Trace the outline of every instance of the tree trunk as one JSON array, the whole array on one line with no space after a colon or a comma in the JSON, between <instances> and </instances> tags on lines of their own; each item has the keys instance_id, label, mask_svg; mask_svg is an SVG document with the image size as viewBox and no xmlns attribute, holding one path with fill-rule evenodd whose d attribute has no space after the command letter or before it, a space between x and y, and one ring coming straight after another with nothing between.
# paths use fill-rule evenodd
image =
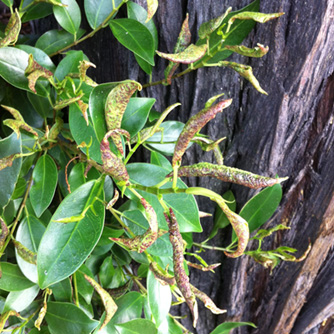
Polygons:
<instances>
[{"instance_id":1,"label":"tree trunk","mask_svg":"<svg viewBox=\"0 0 334 334\"><path fill-rule=\"evenodd\" d=\"M269 54L260 59L234 56L234 60L251 65L263 88L268 92L269 96L262 95L230 69L212 68L200 69L176 80L168 87L161 85L142 90L142 96L156 97L155 108L159 111L176 102L181 102L183 106L172 113L171 118L185 122L192 115L201 110L208 98L222 92L229 98L233 98L233 104L206 127L203 132L215 139L227 136L223 146L226 164L268 176L290 176L283 186L284 193L282 202L275 215L267 225L285 224L292 229L277 234L264 244L267 249L272 249L281 244L296 248L303 253L311 240L312 249L306 260L300 263L282 263L271 272L245 256L236 260L228 259L220 252L205 252L206 259L211 263L222 262L221 269L214 274L191 271L191 282L212 297L219 306L228 310L227 315L217 317L201 306L197 333L206 334L223 321L253 321L259 328L243 327L233 333L273 334L332 333L334 328L332 320L323 325L323 321L334 314L334 256L331 249L334 239L334 151L332 145L334 138L333 120L334 110L334 59L334 0L282 1L261 0L261 11L268 13L284 11L285 15L278 19L256 27L244 44L253 47L257 42L270 46ZM159 8L155 19L159 34L159 51L172 52L183 20L188 11L194 43L200 24L221 14L231 5L234 11L249 4L250 0L169 0L159 2ZM97 67L91 74L99 83L124 80L130 78L144 83L149 80L138 67L132 54L118 43L107 28L83 45L84 51ZM238 211L254 192L240 186L231 185L206 178L202 179L190 179L190 186L206 186L220 194L231 188L237 197ZM204 152L194 145L187 153L184 163L214 160L211 152ZM153 81L162 79L166 61L156 56L157 65L153 75ZM227 245L231 234L224 230L212 242L217 246ZM212 202L199 198L200 210L214 213ZM205 218L202 222L205 231L210 231L212 219ZM205 240L206 234L195 236L198 241ZM191 329L191 322L189 317L183 323ZM181 306L181 313L187 313L187 306ZM145 7L146 1L139 1Z\"/></svg>"}]
</instances>

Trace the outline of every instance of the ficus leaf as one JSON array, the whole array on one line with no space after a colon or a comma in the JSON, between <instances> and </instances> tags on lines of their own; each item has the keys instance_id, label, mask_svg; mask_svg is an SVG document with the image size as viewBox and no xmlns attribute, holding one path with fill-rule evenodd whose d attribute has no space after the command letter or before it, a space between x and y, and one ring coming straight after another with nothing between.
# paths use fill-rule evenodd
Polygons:
<instances>
[{"instance_id":1,"label":"ficus leaf","mask_svg":"<svg viewBox=\"0 0 334 334\"><path fill-rule=\"evenodd\" d=\"M5 37L0 40L0 47L6 47L4 46L14 45L17 41L21 27L21 20L17 8L16 8L14 13L12 13L8 23L5 30Z\"/></svg>"},{"instance_id":2,"label":"ficus leaf","mask_svg":"<svg viewBox=\"0 0 334 334\"><path fill-rule=\"evenodd\" d=\"M261 43L260 45L258 42L257 47L251 48L249 48L243 45L225 45L225 48L241 55L249 57L255 57L257 58L262 57L268 53L269 49L269 47L264 47Z\"/></svg>"},{"instance_id":3,"label":"ficus leaf","mask_svg":"<svg viewBox=\"0 0 334 334\"><path fill-rule=\"evenodd\" d=\"M147 0L147 18L145 22L146 23L151 20L155 13L158 8L158 0Z\"/></svg>"},{"instance_id":4,"label":"ficus leaf","mask_svg":"<svg viewBox=\"0 0 334 334\"><path fill-rule=\"evenodd\" d=\"M175 54L169 54L158 51L156 51L156 52L159 56L163 58L171 61L175 63L191 64L202 58L205 54L207 50L207 45L205 44L199 46L192 44L185 49L185 50Z\"/></svg>"},{"instance_id":5,"label":"ficus leaf","mask_svg":"<svg viewBox=\"0 0 334 334\"><path fill-rule=\"evenodd\" d=\"M279 17L285 14L283 12L277 13L264 13L252 12L244 11L246 12L239 13L231 17L228 22L228 25L231 26L236 19L243 20L253 20L259 23L264 23L268 22L268 21Z\"/></svg>"}]
</instances>

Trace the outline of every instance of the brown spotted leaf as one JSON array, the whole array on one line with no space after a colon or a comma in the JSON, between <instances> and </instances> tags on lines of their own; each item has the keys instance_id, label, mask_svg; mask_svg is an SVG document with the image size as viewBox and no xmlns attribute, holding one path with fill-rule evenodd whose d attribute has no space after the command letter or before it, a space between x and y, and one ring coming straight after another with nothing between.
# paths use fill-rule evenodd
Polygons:
<instances>
[{"instance_id":1,"label":"brown spotted leaf","mask_svg":"<svg viewBox=\"0 0 334 334\"><path fill-rule=\"evenodd\" d=\"M213 265L204 266L200 264L194 263L187 261L187 265L189 266L205 272L214 270L216 268L221 265L220 263L212 264Z\"/></svg>"},{"instance_id":2,"label":"brown spotted leaf","mask_svg":"<svg viewBox=\"0 0 334 334\"><path fill-rule=\"evenodd\" d=\"M258 58L262 57L268 53L269 49L269 47L264 47L261 43L260 45L258 42L257 47L251 48L241 45L237 45L229 46L230 45L223 46L227 49L234 52L244 56L250 57L254 57Z\"/></svg>"},{"instance_id":3,"label":"brown spotted leaf","mask_svg":"<svg viewBox=\"0 0 334 334\"><path fill-rule=\"evenodd\" d=\"M63 100L58 101L53 107L53 109L58 110L60 110L72 104L73 103L78 102L83 97L84 93L80 93L80 95L78 96Z\"/></svg>"},{"instance_id":4,"label":"brown spotted leaf","mask_svg":"<svg viewBox=\"0 0 334 334\"><path fill-rule=\"evenodd\" d=\"M112 208L119 198L119 191L118 193L117 189L115 189L114 194L114 196L107 205L106 208L106 209L110 210Z\"/></svg>"},{"instance_id":5,"label":"brown spotted leaf","mask_svg":"<svg viewBox=\"0 0 334 334\"><path fill-rule=\"evenodd\" d=\"M163 58L171 61L175 63L191 64L202 58L205 54L207 50L207 45L205 44L199 46L192 44L191 43L184 51L177 53L173 54L169 54L158 51L156 51L156 52L159 56Z\"/></svg>"},{"instance_id":6,"label":"brown spotted leaf","mask_svg":"<svg viewBox=\"0 0 334 334\"><path fill-rule=\"evenodd\" d=\"M8 227L7 226L3 220L4 219L0 218L1 229L0 240L0 248L1 250L9 233Z\"/></svg>"},{"instance_id":7,"label":"brown spotted leaf","mask_svg":"<svg viewBox=\"0 0 334 334\"><path fill-rule=\"evenodd\" d=\"M123 129L117 128L118 129L111 130L107 133L112 139L114 141L115 145L121 154L122 156L124 153L122 142L123 141L119 140L120 136L118 135L122 135L126 137L127 142L130 142L130 136L129 132Z\"/></svg>"},{"instance_id":8,"label":"brown spotted leaf","mask_svg":"<svg viewBox=\"0 0 334 334\"><path fill-rule=\"evenodd\" d=\"M42 307L34 324L34 325L40 332L40 327L43 321L47 311L47 304L45 300L43 303L43 307Z\"/></svg>"},{"instance_id":9,"label":"brown spotted leaf","mask_svg":"<svg viewBox=\"0 0 334 334\"><path fill-rule=\"evenodd\" d=\"M79 70L79 76L80 80L85 81L86 81L86 73L89 67L91 67L96 68L95 64L92 63L88 61L84 60L82 61L80 61L79 64L78 68Z\"/></svg>"},{"instance_id":10,"label":"brown spotted leaf","mask_svg":"<svg viewBox=\"0 0 334 334\"><path fill-rule=\"evenodd\" d=\"M36 264L37 258L37 253L32 252L32 251L27 248L22 244L14 239L12 239L13 242L16 250L18 254L21 258L27 262L32 264Z\"/></svg>"},{"instance_id":11,"label":"brown spotted leaf","mask_svg":"<svg viewBox=\"0 0 334 334\"><path fill-rule=\"evenodd\" d=\"M15 11L11 16L5 30L5 36L4 38L0 40L0 47L6 47L4 46L14 45L17 41L21 27L21 21L20 16L16 8Z\"/></svg>"},{"instance_id":12,"label":"brown spotted leaf","mask_svg":"<svg viewBox=\"0 0 334 334\"><path fill-rule=\"evenodd\" d=\"M155 211L151 205L142 197L140 200L140 201L143 206L145 210L145 215L149 223L152 233L157 233L158 231L158 222L157 215Z\"/></svg>"},{"instance_id":13,"label":"brown spotted leaf","mask_svg":"<svg viewBox=\"0 0 334 334\"><path fill-rule=\"evenodd\" d=\"M0 318L0 332L2 332L6 324L7 320L10 316L14 316L19 318L21 319L25 319L21 317L19 313L13 310L11 310L2 314Z\"/></svg>"},{"instance_id":14,"label":"brown spotted leaf","mask_svg":"<svg viewBox=\"0 0 334 334\"><path fill-rule=\"evenodd\" d=\"M101 324L100 330L106 326L112 318L115 313L116 313L118 307L117 306L113 299L108 292L101 287L94 279L85 274L84 275L85 279L89 282L100 296L100 297L105 308L105 314L106 312L105 319L102 325Z\"/></svg>"},{"instance_id":15,"label":"brown spotted leaf","mask_svg":"<svg viewBox=\"0 0 334 334\"><path fill-rule=\"evenodd\" d=\"M122 286L117 288L109 289L108 288L108 293L109 293L111 297L117 299L123 296L127 291L131 289L131 285L132 281L130 280L129 280Z\"/></svg>"},{"instance_id":16,"label":"brown spotted leaf","mask_svg":"<svg viewBox=\"0 0 334 334\"><path fill-rule=\"evenodd\" d=\"M28 60L28 64L25 70L25 75L28 75L35 71L39 70L45 72L46 75L50 77L54 74L53 73L45 68L35 61L33 56L34 55L30 54Z\"/></svg>"},{"instance_id":17,"label":"brown spotted leaf","mask_svg":"<svg viewBox=\"0 0 334 334\"><path fill-rule=\"evenodd\" d=\"M36 83L39 78L43 77L47 79L51 78L50 77L50 75L41 70L35 70L27 76L28 81L28 85L29 89L35 93L35 94L37 93L35 87Z\"/></svg>"},{"instance_id":18,"label":"brown spotted leaf","mask_svg":"<svg viewBox=\"0 0 334 334\"><path fill-rule=\"evenodd\" d=\"M89 126L88 114L87 113L88 108L88 104L83 102L84 101L80 100L77 102L80 110L81 111L86 122L86 125Z\"/></svg>"},{"instance_id":19,"label":"brown spotted leaf","mask_svg":"<svg viewBox=\"0 0 334 334\"><path fill-rule=\"evenodd\" d=\"M158 266L156 262L151 262L149 266L150 269L154 275L156 279L157 279L164 285L175 285L176 283L175 277L169 274L165 271L161 270Z\"/></svg>"},{"instance_id":20,"label":"brown spotted leaf","mask_svg":"<svg viewBox=\"0 0 334 334\"><path fill-rule=\"evenodd\" d=\"M277 13L269 13L249 12L245 11L237 14L231 17L228 22L228 26L231 26L236 19L243 20L251 20L255 21L259 23L264 23L268 22L268 21L279 17L285 14L283 12Z\"/></svg>"},{"instance_id":21,"label":"brown spotted leaf","mask_svg":"<svg viewBox=\"0 0 334 334\"><path fill-rule=\"evenodd\" d=\"M217 165L209 163L204 162L188 166L183 166L178 169L178 177L193 177L191 176L199 177L203 177L207 176L216 178L225 182L229 182L234 183L245 186L250 188L257 189L274 185L282 182L288 179L287 177L281 178L272 178L259 175L255 174L232 167L228 167L224 165ZM169 177L173 176L171 172L168 176Z\"/></svg>"},{"instance_id":22,"label":"brown spotted leaf","mask_svg":"<svg viewBox=\"0 0 334 334\"><path fill-rule=\"evenodd\" d=\"M203 292L198 289L192 285L191 284L191 288L195 296L203 302L206 308L210 309L212 313L217 314L222 314L227 312L227 310L219 309L211 299Z\"/></svg>"},{"instance_id":23,"label":"brown spotted leaf","mask_svg":"<svg viewBox=\"0 0 334 334\"><path fill-rule=\"evenodd\" d=\"M144 22L147 23L153 17L158 8L158 0L147 0L147 12L148 12L146 21Z\"/></svg>"},{"instance_id":24,"label":"brown spotted leaf","mask_svg":"<svg viewBox=\"0 0 334 334\"><path fill-rule=\"evenodd\" d=\"M56 141L57 138L63 126L63 122L62 118L58 117L56 117L55 122L49 131L48 137L47 138L52 141Z\"/></svg>"},{"instance_id":25,"label":"brown spotted leaf","mask_svg":"<svg viewBox=\"0 0 334 334\"><path fill-rule=\"evenodd\" d=\"M172 165L175 166L180 163L183 155L188 145L197 132L201 130L207 123L217 115L217 113L222 112L226 108L232 103L232 99L227 99L229 100L224 100L208 108L205 108L195 115L191 117L185 125L177 140L172 161Z\"/></svg>"},{"instance_id":26,"label":"brown spotted leaf","mask_svg":"<svg viewBox=\"0 0 334 334\"><path fill-rule=\"evenodd\" d=\"M13 161L20 155L18 154L13 154L11 155L0 159L0 170L5 169L3 168L11 167L13 163Z\"/></svg>"}]
</instances>

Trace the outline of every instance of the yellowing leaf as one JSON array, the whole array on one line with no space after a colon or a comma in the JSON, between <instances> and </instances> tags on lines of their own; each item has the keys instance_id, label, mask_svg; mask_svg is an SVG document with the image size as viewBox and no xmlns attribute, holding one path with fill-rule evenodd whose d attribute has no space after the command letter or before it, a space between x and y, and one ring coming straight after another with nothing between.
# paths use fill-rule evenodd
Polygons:
<instances>
[{"instance_id":1,"label":"yellowing leaf","mask_svg":"<svg viewBox=\"0 0 334 334\"><path fill-rule=\"evenodd\" d=\"M183 51L179 53L173 54L169 54L158 51L155 52L159 55L159 56L163 58L171 61L175 63L191 64L202 58L205 54L207 49L207 45L205 44L197 46L198 45L191 44L190 46Z\"/></svg>"},{"instance_id":2,"label":"yellowing leaf","mask_svg":"<svg viewBox=\"0 0 334 334\"><path fill-rule=\"evenodd\" d=\"M145 22L146 23L153 17L158 7L158 0L147 0L147 11L148 13L147 18Z\"/></svg>"},{"instance_id":3,"label":"yellowing leaf","mask_svg":"<svg viewBox=\"0 0 334 334\"><path fill-rule=\"evenodd\" d=\"M20 16L16 8L15 11L11 16L5 30L5 36L4 38L0 40L0 47L3 47L15 44L18 38L20 30L21 30L21 21Z\"/></svg>"},{"instance_id":4,"label":"yellowing leaf","mask_svg":"<svg viewBox=\"0 0 334 334\"><path fill-rule=\"evenodd\" d=\"M254 57L258 58L263 56L267 54L269 50L269 46L265 47L261 44L260 45L258 42L257 47L251 48L241 45L236 45L228 46L230 45L223 46L227 49L244 56L250 57Z\"/></svg>"}]
</instances>

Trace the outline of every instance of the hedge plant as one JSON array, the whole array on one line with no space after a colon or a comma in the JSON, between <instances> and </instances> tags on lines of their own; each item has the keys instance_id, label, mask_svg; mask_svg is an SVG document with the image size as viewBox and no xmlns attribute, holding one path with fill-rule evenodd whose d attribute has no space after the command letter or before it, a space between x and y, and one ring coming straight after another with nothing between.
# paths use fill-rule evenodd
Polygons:
<instances>
[{"instance_id":1,"label":"hedge plant","mask_svg":"<svg viewBox=\"0 0 334 334\"><path fill-rule=\"evenodd\" d=\"M155 97L141 97L140 91L157 84L170 85L173 80L199 68L212 66L229 68L250 82L259 93L266 94L249 66L228 60L233 53L248 57L263 57L269 48L259 44L253 48L241 44L257 22L264 23L284 13L259 13L259 0L236 12L229 8L210 21L202 23L198 31L192 31L186 15L173 54L158 50L158 34L152 18L158 8L158 0L147 0L147 8L126 0L85 0L82 10L75 0L24 0L14 5L13 0L1 0L8 7L9 19L1 31L0 50L0 96L1 108L0 172L1 274L0 285L1 329L3 333L117 333L174 334L190 332L169 310L175 304L186 303L191 311L194 328L199 320L198 303L202 303L215 314L223 314L229 311L220 308L204 293L189 282L189 270L215 271L219 264L207 264L199 254L206 249L222 250L227 257L251 256L257 262L272 270L281 261L301 261L292 254L297 250L282 246L273 250L262 250L261 241L275 231L288 228L280 224L268 230L258 230L272 215L278 206L282 195L281 183L287 178L261 176L225 165L219 145L224 138L210 138L200 133L204 126L234 102L227 95L212 96L186 124L165 119L176 108L183 110L178 102L160 112L154 109ZM80 42L92 37L102 29L110 29L118 41L134 54L139 66L147 75L147 82L128 81L95 83L88 74L97 65L80 50ZM205 188L187 186L186 181L189 176L214 178L256 189L262 189L236 214L236 201L232 192L219 194ZM201 243L194 242L192 236L203 231L200 220L203 215L196 202L194 195L208 197L217 208L213 226L209 238ZM50 30L39 36L21 34L24 23L53 15L60 29ZM205 151L213 151L217 164L201 162L188 166L184 164L183 155L191 145L198 145ZM166 59L166 69L157 83L150 80L157 56ZM218 230L231 226L233 230L231 243L222 247L215 237ZM244 325L255 326L251 323L225 323L219 325L211 334L229 333L231 329ZM136 161L133 155L138 149L150 151L150 161ZM258 240L258 249L246 249L252 231L254 240ZM84 14L91 29L85 32L80 26Z\"/></svg>"}]
</instances>

